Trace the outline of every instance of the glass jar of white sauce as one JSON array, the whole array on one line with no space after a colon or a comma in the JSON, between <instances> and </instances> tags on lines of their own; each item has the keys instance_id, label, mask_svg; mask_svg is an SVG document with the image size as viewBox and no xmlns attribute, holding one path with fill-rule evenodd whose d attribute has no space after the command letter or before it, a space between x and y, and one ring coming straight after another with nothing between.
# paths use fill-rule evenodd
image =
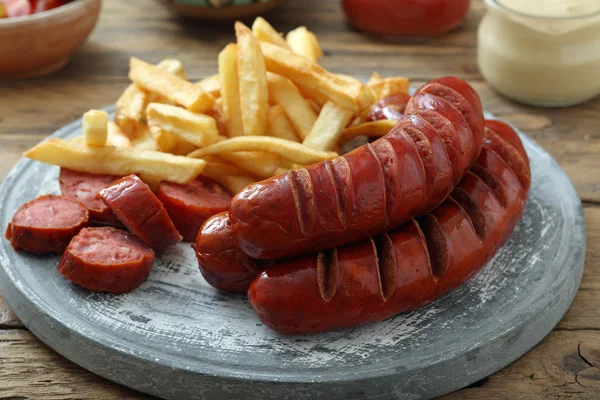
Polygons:
<instances>
[{"instance_id":1,"label":"glass jar of white sauce","mask_svg":"<svg viewBox=\"0 0 600 400\"><path fill-rule=\"evenodd\" d=\"M487 12L480 25L478 35L478 61L480 72L498 92L516 101L532 105L551 107L562 107L584 102L600 94L600 0L485 0Z\"/></svg>"}]
</instances>

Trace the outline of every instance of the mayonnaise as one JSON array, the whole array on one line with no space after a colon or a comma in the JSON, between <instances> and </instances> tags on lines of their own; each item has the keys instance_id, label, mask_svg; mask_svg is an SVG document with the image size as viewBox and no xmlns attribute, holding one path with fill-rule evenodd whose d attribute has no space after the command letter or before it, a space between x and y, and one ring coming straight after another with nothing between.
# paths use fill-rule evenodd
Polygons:
<instances>
[{"instance_id":1,"label":"mayonnaise","mask_svg":"<svg viewBox=\"0 0 600 400\"><path fill-rule=\"evenodd\" d=\"M543 106L564 106L580 103L600 94L600 0L485 0L489 10L479 26L478 45L478 62L481 73L499 92L513 99L524 103Z\"/></svg>"}]
</instances>

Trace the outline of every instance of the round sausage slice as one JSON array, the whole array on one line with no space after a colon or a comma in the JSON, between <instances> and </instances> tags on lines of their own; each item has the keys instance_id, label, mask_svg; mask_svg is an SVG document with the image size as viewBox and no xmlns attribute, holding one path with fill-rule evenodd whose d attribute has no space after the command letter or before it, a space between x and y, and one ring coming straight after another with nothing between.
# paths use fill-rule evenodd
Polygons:
<instances>
[{"instance_id":1,"label":"round sausage slice","mask_svg":"<svg viewBox=\"0 0 600 400\"><path fill-rule=\"evenodd\" d=\"M160 252L182 240L182 237L175 227L167 212L161 202L144 182L137 175L130 175L120 179L107 188L100 191L100 196L111 209L122 223L134 234L156 251Z\"/></svg>"},{"instance_id":2,"label":"round sausage slice","mask_svg":"<svg viewBox=\"0 0 600 400\"><path fill-rule=\"evenodd\" d=\"M201 176L185 185L164 181L159 184L156 195L163 204L178 231L181 233L185 241L194 242L203 223L210 217L216 214L227 210L231 201L232 196L228 190L215 181L209 178Z\"/></svg>"},{"instance_id":3,"label":"round sausage slice","mask_svg":"<svg viewBox=\"0 0 600 400\"><path fill-rule=\"evenodd\" d=\"M35 199L23 205L15 214L12 221L8 226L6 233L6 237L11 243L15 250L21 249L38 254L56 253L61 254L67 246L70 240L83 228L89 224L89 216L87 208L79 201L66 196L46 195Z\"/></svg>"},{"instance_id":4,"label":"round sausage slice","mask_svg":"<svg viewBox=\"0 0 600 400\"><path fill-rule=\"evenodd\" d=\"M62 194L73 198L80 201L88 208L91 221L114 226L121 226L121 224L114 214L98 195L99 191L109 186L113 182L120 178L119 176L102 174L95 174L76 171L64 168L61 168L59 179L60 186Z\"/></svg>"},{"instance_id":5,"label":"round sausage slice","mask_svg":"<svg viewBox=\"0 0 600 400\"><path fill-rule=\"evenodd\" d=\"M80 286L96 291L105 291L119 294L129 292L136 288L146 280L151 270L155 257L154 251L131 233L110 227L99 227L97 228L86 228L73 238L64 253L58 266L58 272L65 277Z\"/></svg>"}]
</instances>

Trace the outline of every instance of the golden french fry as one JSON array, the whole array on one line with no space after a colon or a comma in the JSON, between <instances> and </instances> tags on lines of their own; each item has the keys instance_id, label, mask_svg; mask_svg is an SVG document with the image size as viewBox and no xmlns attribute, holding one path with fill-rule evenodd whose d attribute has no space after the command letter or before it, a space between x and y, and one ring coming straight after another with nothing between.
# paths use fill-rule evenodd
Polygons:
<instances>
[{"instance_id":1,"label":"golden french fry","mask_svg":"<svg viewBox=\"0 0 600 400\"><path fill-rule=\"evenodd\" d=\"M148 185L150 189L154 192L156 192L160 183L162 180L161 178L151 175L143 173L139 173L141 174L138 174L141 180Z\"/></svg>"},{"instance_id":2,"label":"golden french fry","mask_svg":"<svg viewBox=\"0 0 600 400\"><path fill-rule=\"evenodd\" d=\"M288 49L290 48L286 41L266 20L261 17L257 17L254 22L252 26L252 32L255 37L259 40L271 43L278 46Z\"/></svg>"},{"instance_id":3,"label":"golden french fry","mask_svg":"<svg viewBox=\"0 0 600 400\"><path fill-rule=\"evenodd\" d=\"M332 74L336 80L342 84L346 84L355 85L359 84L362 85L362 82L354 77L346 74L338 73L334 73L336 74Z\"/></svg>"},{"instance_id":4,"label":"golden french fry","mask_svg":"<svg viewBox=\"0 0 600 400\"><path fill-rule=\"evenodd\" d=\"M335 77L311 60L307 58L266 42L261 42L261 48L267 70L284 76L291 80L305 93L323 105L328 100L343 108L356 112L370 106L374 100L371 91L362 84L341 84L340 79Z\"/></svg>"},{"instance_id":5,"label":"golden french fry","mask_svg":"<svg viewBox=\"0 0 600 400\"><path fill-rule=\"evenodd\" d=\"M243 151L261 151L273 153L297 163L306 165L337 157L338 153L324 151L314 150L295 142L278 138L265 136L255 137L243 136L228 139L197 150L189 154L189 156L200 158L208 154L215 154L220 155L224 153Z\"/></svg>"},{"instance_id":6,"label":"golden french fry","mask_svg":"<svg viewBox=\"0 0 600 400\"><path fill-rule=\"evenodd\" d=\"M280 175L288 172L292 169L290 168L282 167L278 167L276 170L274 175Z\"/></svg>"},{"instance_id":7,"label":"golden french fry","mask_svg":"<svg viewBox=\"0 0 600 400\"><path fill-rule=\"evenodd\" d=\"M135 132L133 137L131 137L132 146L137 149L141 150L145 150L158 151L159 147L150 131L149 127L144 124L140 124Z\"/></svg>"},{"instance_id":8,"label":"golden french fry","mask_svg":"<svg viewBox=\"0 0 600 400\"><path fill-rule=\"evenodd\" d=\"M288 140L299 142L299 139L294 130L282 106L280 105L276 105L270 107L268 111L268 117L269 125L268 132L269 136L277 137Z\"/></svg>"},{"instance_id":9,"label":"golden french fry","mask_svg":"<svg viewBox=\"0 0 600 400\"><path fill-rule=\"evenodd\" d=\"M164 130L158 126L150 126L149 128L152 135L156 143L158 151L165 152L170 152L174 148L178 141L178 137Z\"/></svg>"},{"instance_id":10,"label":"golden french fry","mask_svg":"<svg viewBox=\"0 0 600 400\"><path fill-rule=\"evenodd\" d=\"M352 112L341 108L331 102L327 102L322 109L316 122L309 136L304 139L303 145L316 150L331 150L337 142L344 128L348 123L353 114Z\"/></svg>"},{"instance_id":11,"label":"golden french fry","mask_svg":"<svg viewBox=\"0 0 600 400\"><path fill-rule=\"evenodd\" d=\"M216 98L219 98L221 95L221 82L219 74L216 74L205 78L201 80L196 83L198 85L206 92L212 95Z\"/></svg>"},{"instance_id":12,"label":"golden french fry","mask_svg":"<svg viewBox=\"0 0 600 400\"><path fill-rule=\"evenodd\" d=\"M409 79L405 77L391 77L389 78L385 78L373 83L369 83L367 86L371 89L374 95L377 100L395 93L408 93L409 87Z\"/></svg>"},{"instance_id":13,"label":"golden french fry","mask_svg":"<svg viewBox=\"0 0 600 400\"><path fill-rule=\"evenodd\" d=\"M284 168L288 170L298 169L303 167L302 165L295 163L287 159L282 159L280 163L279 167Z\"/></svg>"},{"instance_id":14,"label":"golden french fry","mask_svg":"<svg viewBox=\"0 0 600 400\"><path fill-rule=\"evenodd\" d=\"M179 183L187 183L201 173L206 163L202 160L153 151L145 151L116 147L97 147L83 146L79 143L70 142L59 139L51 139L41 143L24 153L24 156L39 161L83 172L118 175L127 175L137 173L148 174L164 180Z\"/></svg>"},{"instance_id":15,"label":"golden french fry","mask_svg":"<svg viewBox=\"0 0 600 400\"><path fill-rule=\"evenodd\" d=\"M235 26L237 41L237 59L242 118L245 135L264 135L267 131L268 92L265 63L258 40L253 35L249 28L240 22L236 22Z\"/></svg>"},{"instance_id":16,"label":"golden french fry","mask_svg":"<svg viewBox=\"0 0 600 400\"><path fill-rule=\"evenodd\" d=\"M84 113L82 121L82 130L85 143L90 146L106 146L108 132L107 134L108 115L106 111L98 110L89 110L88 112Z\"/></svg>"},{"instance_id":17,"label":"golden french fry","mask_svg":"<svg viewBox=\"0 0 600 400\"><path fill-rule=\"evenodd\" d=\"M202 175L205 175L213 179L218 179L225 176L234 175L245 175L245 172L240 168L225 162L217 157L210 159L205 157L206 164L205 168L202 173Z\"/></svg>"},{"instance_id":18,"label":"golden french fry","mask_svg":"<svg viewBox=\"0 0 600 400\"><path fill-rule=\"evenodd\" d=\"M380 120L364 123L344 129L339 139L339 143L342 144L347 142L359 136L364 135L371 137L380 137L384 136L396 125L398 121L394 120Z\"/></svg>"},{"instance_id":19,"label":"golden french fry","mask_svg":"<svg viewBox=\"0 0 600 400\"><path fill-rule=\"evenodd\" d=\"M374 84L381 81L383 79L379 73L377 72L373 72L367 84L369 85Z\"/></svg>"},{"instance_id":20,"label":"golden french fry","mask_svg":"<svg viewBox=\"0 0 600 400\"><path fill-rule=\"evenodd\" d=\"M253 178L246 176L228 175L230 176L225 176L221 177L217 180L230 191L232 195L235 195L247 186L255 182Z\"/></svg>"},{"instance_id":21,"label":"golden french fry","mask_svg":"<svg viewBox=\"0 0 600 400\"><path fill-rule=\"evenodd\" d=\"M130 61L130 65L129 78L138 85L147 90L161 95L177 104L184 106L191 111L200 113L209 110L213 105L215 98L200 87L160 69L155 66L133 57Z\"/></svg>"},{"instance_id":22,"label":"golden french fry","mask_svg":"<svg viewBox=\"0 0 600 400\"><path fill-rule=\"evenodd\" d=\"M151 103L147 108L147 118L149 126L158 128L188 142L200 147L206 146L217 141L219 135L215 119L206 115L193 113L180 107L165 104Z\"/></svg>"},{"instance_id":23,"label":"golden french fry","mask_svg":"<svg viewBox=\"0 0 600 400\"><path fill-rule=\"evenodd\" d=\"M171 154L178 155L186 155L197 149L197 146L194 145L186 141L178 139L174 147L169 151Z\"/></svg>"},{"instance_id":24,"label":"golden french fry","mask_svg":"<svg viewBox=\"0 0 600 400\"><path fill-rule=\"evenodd\" d=\"M117 101L115 107L115 122L125 134L131 137L134 135L138 125L142 119L147 102L147 93L145 91L135 84L130 84Z\"/></svg>"},{"instance_id":25,"label":"golden french fry","mask_svg":"<svg viewBox=\"0 0 600 400\"><path fill-rule=\"evenodd\" d=\"M272 176L279 165L281 158L279 155L265 152L253 151L246 152L224 153L218 155L219 157L247 172L245 175L250 175L262 178L267 178Z\"/></svg>"},{"instance_id":26,"label":"golden french fry","mask_svg":"<svg viewBox=\"0 0 600 400\"><path fill-rule=\"evenodd\" d=\"M297 134L303 140L310 133L317 118L317 115L291 82L287 79L278 74L268 73L267 75L269 94L273 102L282 106Z\"/></svg>"},{"instance_id":27,"label":"golden french fry","mask_svg":"<svg viewBox=\"0 0 600 400\"><path fill-rule=\"evenodd\" d=\"M317 115L320 113L321 109L321 107L314 99L310 98L305 98L306 101L311 108L315 113Z\"/></svg>"},{"instance_id":28,"label":"golden french fry","mask_svg":"<svg viewBox=\"0 0 600 400\"><path fill-rule=\"evenodd\" d=\"M301 55L315 61L324 55L316 36L305 27L301 26L289 32L286 37L287 43L294 53Z\"/></svg>"},{"instance_id":29,"label":"golden french fry","mask_svg":"<svg viewBox=\"0 0 600 400\"><path fill-rule=\"evenodd\" d=\"M244 135L244 127L242 119L240 92L237 61L237 44L228 44L221 52L218 57L219 76L221 84L221 95L223 110L226 120L227 130L230 137Z\"/></svg>"},{"instance_id":30,"label":"golden french fry","mask_svg":"<svg viewBox=\"0 0 600 400\"><path fill-rule=\"evenodd\" d=\"M172 58L167 58L162 60L157 64L157 68L169 73L183 80L187 80L187 76L182 63L180 60Z\"/></svg>"},{"instance_id":31,"label":"golden french fry","mask_svg":"<svg viewBox=\"0 0 600 400\"><path fill-rule=\"evenodd\" d=\"M132 143L129 137L123 133L119 127L112 121L108 121L107 138L107 145L118 147L132 147Z\"/></svg>"}]
</instances>

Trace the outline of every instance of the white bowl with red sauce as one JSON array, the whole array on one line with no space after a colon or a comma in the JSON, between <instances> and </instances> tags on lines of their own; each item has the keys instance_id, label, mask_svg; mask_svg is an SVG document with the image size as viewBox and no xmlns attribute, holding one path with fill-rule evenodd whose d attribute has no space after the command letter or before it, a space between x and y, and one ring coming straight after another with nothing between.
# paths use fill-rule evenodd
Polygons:
<instances>
[{"instance_id":1,"label":"white bowl with red sauce","mask_svg":"<svg viewBox=\"0 0 600 400\"><path fill-rule=\"evenodd\" d=\"M97 21L101 6L101 0L75 0L55 8L28 15L12 14L19 15L0 19L0 79L9 78L37 77L51 74L64 66L68 61L72 53L82 44L92 31Z\"/></svg>"},{"instance_id":2,"label":"white bowl with red sauce","mask_svg":"<svg viewBox=\"0 0 600 400\"><path fill-rule=\"evenodd\" d=\"M345 13L350 22L359 30L384 38L401 41L420 41L449 32L460 25L465 19L470 7L470 0L342 0L342 5Z\"/></svg>"}]
</instances>

